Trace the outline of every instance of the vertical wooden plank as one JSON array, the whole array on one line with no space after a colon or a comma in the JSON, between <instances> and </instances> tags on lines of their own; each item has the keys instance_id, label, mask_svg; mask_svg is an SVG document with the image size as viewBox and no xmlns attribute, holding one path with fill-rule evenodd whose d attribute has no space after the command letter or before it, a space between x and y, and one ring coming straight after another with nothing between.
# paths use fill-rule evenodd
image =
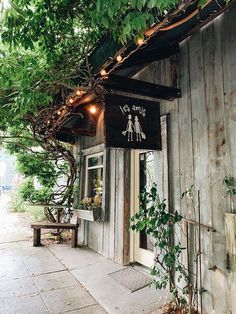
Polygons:
<instances>
[{"instance_id":1,"label":"vertical wooden plank","mask_svg":"<svg viewBox=\"0 0 236 314\"><path fill-rule=\"evenodd\" d=\"M93 250L98 252L98 242L101 240L99 239L98 238L98 233L97 222L94 222L86 221L88 236L88 246L93 249Z\"/></svg>"},{"instance_id":2,"label":"vertical wooden plank","mask_svg":"<svg viewBox=\"0 0 236 314\"><path fill-rule=\"evenodd\" d=\"M200 201L201 215L200 219L202 223L211 225L212 223L209 198L209 191L210 183L208 177L209 170L208 167L208 158L209 160L208 151L208 113L206 103L206 97L203 54L202 39L202 30L190 37L189 44L190 76L192 110L193 145L194 174L195 180L195 189L200 191ZM208 269L212 266L211 241L211 235L203 229L201 232L201 260L202 274L201 278L203 286L199 288L205 289L198 299L202 298L204 306L204 311L208 313L212 311L213 306L212 287L212 279L210 271ZM198 213L195 218L198 222ZM194 200L197 204L197 199Z\"/></svg>"},{"instance_id":3,"label":"vertical wooden plank","mask_svg":"<svg viewBox=\"0 0 236 314\"><path fill-rule=\"evenodd\" d=\"M91 223L94 227L94 230L96 227L96 233L95 233L97 236L97 250L96 250L99 254L103 255L104 253L103 248L104 250L104 222L102 221L98 221L96 222L91 222L90 225Z\"/></svg>"},{"instance_id":4,"label":"vertical wooden plank","mask_svg":"<svg viewBox=\"0 0 236 314\"><path fill-rule=\"evenodd\" d=\"M192 130L192 114L191 91L190 86L189 53L189 42L187 38L180 46L179 67L179 83L181 90L182 96L179 102L179 169L176 169L175 176L180 176L180 188L182 193L187 189L191 187L194 183L193 147ZM194 213L188 208L186 203L184 199L181 204L181 213L182 215L191 219L195 219ZM181 194L179 194L179 199Z\"/></svg>"},{"instance_id":5,"label":"vertical wooden plank","mask_svg":"<svg viewBox=\"0 0 236 314\"><path fill-rule=\"evenodd\" d=\"M111 149L110 156L110 181L109 185L110 189L110 204L109 209L110 207L109 216L109 222L110 220L109 227L109 231L108 244L109 249L108 253L108 257L114 260L115 258L114 249L115 251L115 223L116 225L115 215L116 207L115 209L116 199L116 161L116 151L115 149Z\"/></svg>"},{"instance_id":6,"label":"vertical wooden plank","mask_svg":"<svg viewBox=\"0 0 236 314\"><path fill-rule=\"evenodd\" d=\"M103 193L103 199L105 203L104 205L103 203L104 210L104 214L103 219L104 217L103 230L103 255L108 258L109 256L109 238L110 218L109 220L110 212L110 196L111 198L110 191L110 186L111 188L110 179L110 168L111 170L110 163L111 163L110 158L110 149L106 147L105 152L105 158L104 163L105 167L104 171L105 181L105 189Z\"/></svg>"},{"instance_id":7,"label":"vertical wooden plank","mask_svg":"<svg viewBox=\"0 0 236 314\"><path fill-rule=\"evenodd\" d=\"M236 4L234 4L229 11L224 13L221 18L221 31L222 53L224 93L225 124L226 128L226 142L227 146L226 163L226 169L229 175L236 178L236 138L235 134L236 126L236 53L235 55L236 47L236 25L235 21L236 11ZM233 314L236 310L235 290L236 284L236 270L229 272L228 277L228 308ZM229 213L236 213L236 197L233 197L231 201L228 197L228 202L226 205L225 211ZM229 258L226 255L226 262ZM231 231L233 234L234 230Z\"/></svg>"},{"instance_id":8,"label":"vertical wooden plank","mask_svg":"<svg viewBox=\"0 0 236 314\"><path fill-rule=\"evenodd\" d=\"M225 107L226 127L226 139L228 150L227 170L230 175L236 178L236 138L235 134L236 126L236 52L236 35L235 37L236 27L235 19L236 13L236 5L233 5L229 11L225 13L221 18L222 55L223 68L224 88L225 101L224 102ZM232 204L231 208L227 208L227 212L236 212L236 197L232 200Z\"/></svg>"},{"instance_id":9,"label":"vertical wooden plank","mask_svg":"<svg viewBox=\"0 0 236 314\"><path fill-rule=\"evenodd\" d=\"M116 166L116 174L117 172L116 179L116 200L115 207L116 205L115 218L115 261L119 263L122 263L123 259L123 217L124 195L123 177L124 169L124 150L122 149L117 149L116 152L117 157Z\"/></svg>"},{"instance_id":10,"label":"vertical wooden plank","mask_svg":"<svg viewBox=\"0 0 236 314\"><path fill-rule=\"evenodd\" d=\"M195 213L192 207L191 200L185 199L181 201L181 195L185 190L190 188L194 183L194 165L193 154L192 111L190 76L189 51L189 40L187 39L180 44L179 65L178 69L179 71L179 85L181 89L182 96L179 100L178 124L179 128L179 167L175 171L175 175L179 176L180 182L180 188L179 193L176 198L175 203L177 202L180 207L181 216L195 220ZM187 269L196 274L195 264L194 259L195 261L195 246L192 240L188 250L186 243L190 242L186 238L186 234L180 233L179 237L180 237L183 247L187 247L187 249L183 252L182 261ZM193 241L193 229L188 227L188 234ZM195 282L195 278L191 275L192 282Z\"/></svg>"},{"instance_id":11,"label":"vertical wooden plank","mask_svg":"<svg viewBox=\"0 0 236 314\"><path fill-rule=\"evenodd\" d=\"M124 167L123 172L124 176L123 181L124 201L123 208L123 265L128 265L130 262L130 220L129 222L130 214L130 192L131 194L130 187L130 173L131 175L130 162L131 154L130 150L125 150L124 153Z\"/></svg>"},{"instance_id":12,"label":"vertical wooden plank","mask_svg":"<svg viewBox=\"0 0 236 314\"><path fill-rule=\"evenodd\" d=\"M225 163L226 147L224 115L224 95L222 78L223 76L221 54L221 41L220 28L221 18L206 26L203 31L204 60L206 95L206 100L208 116L208 152L209 172L208 176L211 184L209 193L210 207L213 227L218 231L212 234L212 263L217 266L216 271L211 273L212 279L213 309L221 313L226 312L226 299L221 297L222 291L213 288L220 285L224 291L226 288L225 257L224 213L222 201L222 195L224 194L222 182L225 175ZM211 235L206 235L206 237Z\"/></svg>"}]
</instances>

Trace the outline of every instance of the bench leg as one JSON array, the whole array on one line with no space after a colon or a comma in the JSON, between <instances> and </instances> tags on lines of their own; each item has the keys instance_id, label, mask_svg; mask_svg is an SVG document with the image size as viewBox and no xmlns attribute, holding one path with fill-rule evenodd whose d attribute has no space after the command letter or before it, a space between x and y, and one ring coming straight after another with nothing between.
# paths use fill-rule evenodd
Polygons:
<instances>
[{"instance_id":1,"label":"bench leg","mask_svg":"<svg viewBox=\"0 0 236 314\"><path fill-rule=\"evenodd\" d=\"M78 239L77 241L78 235L78 229L73 229L72 232L72 248L76 248L77 247L77 243Z\"/></svg>"},{"instance_id":2,"label":"bench leg","mask_svg":"<svg viewBox=\"0 0 236 314\"><path fill-rule=\"evenodd\" d=\"M41 238L41 229L38 229L34 228L33 235L33 246L40 246L41 244L40 240Z\"/></svg>"}]
</instances>

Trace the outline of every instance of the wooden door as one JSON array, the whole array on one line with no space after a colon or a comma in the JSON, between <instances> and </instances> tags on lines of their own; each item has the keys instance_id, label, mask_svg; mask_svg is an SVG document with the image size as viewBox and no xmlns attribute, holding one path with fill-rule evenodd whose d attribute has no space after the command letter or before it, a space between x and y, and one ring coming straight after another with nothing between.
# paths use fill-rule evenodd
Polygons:
<instances>
[{"instance_id":1,"label":"wooden door","mask_svg":"<svg viewBox=\"0 0 236 314\"><path fill-rule=\"evenodd\" d=\"M139 196L145 189L149 189L154 181L154 155L152 151L134 151L132 160L133 164L133 172L132 176L133 180L133 193L132 197L133 201L133 214L139 210ZM135 232L133 240L133 255L134 261L139 263L150 268L153 264L154 254L154 250L153 243L152 239L146 235L144 231L140 232Z\"/></svg>"},{"instance_id":2,"label":"wooden door","mask_svg":"<svg viewBox=\"0 0 236 314\"><path fill-rule=\"evenodd\" d=\"M167 128L167 116L162 116L161 119L162 151L132 150L131 161L131 215L135 214L139 209L139 195L146 189L148 191L155 182L161 199L166 199L167 208L169 206L168 199L168 173ZM148 267L152 266L154 262L154 252L153 241L151 237L147 237L144 232L134 232L131 238L131 260L132 260Z\"/></svg>"}]
</instances>

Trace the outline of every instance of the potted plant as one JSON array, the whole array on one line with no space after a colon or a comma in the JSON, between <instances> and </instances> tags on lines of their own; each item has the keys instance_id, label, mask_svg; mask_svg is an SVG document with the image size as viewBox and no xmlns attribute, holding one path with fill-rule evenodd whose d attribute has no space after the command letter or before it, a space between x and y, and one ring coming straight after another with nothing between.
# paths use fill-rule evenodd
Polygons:
<instances>
[{"instance_id":1,"label":"potted plant","mask_svg":"<svg viewBox=\"0 0 236 314\"><path fill-rule=\"evenodd\" d=\"M101 216L102 204L102 200L101 196L96 195L95 197L91 198L87 197L83 199L79 202L78 209L75 209L79 218L82 219L91 221L95 221L99 220Z\"/></svg>"}]
</instances>

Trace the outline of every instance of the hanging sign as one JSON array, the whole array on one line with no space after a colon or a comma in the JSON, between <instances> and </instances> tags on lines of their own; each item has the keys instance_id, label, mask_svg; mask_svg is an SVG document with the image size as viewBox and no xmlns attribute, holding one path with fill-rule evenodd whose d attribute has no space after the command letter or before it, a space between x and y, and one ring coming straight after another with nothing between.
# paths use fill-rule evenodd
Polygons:
<instances>
[{"instance_id":1,"label":"hanging sign","mask_svg":"<svg viewBox=\"0 0 236 314\"><path fill-rule=\"evenodd\" d=\"M149 101L141 99L132 98L113 94L107 94L105 100L105 134L106 146L111 147L123 148L142 149L161 150L161 139L160 116L160 107L158 102Z\"/></svg>"}]
</instances>

